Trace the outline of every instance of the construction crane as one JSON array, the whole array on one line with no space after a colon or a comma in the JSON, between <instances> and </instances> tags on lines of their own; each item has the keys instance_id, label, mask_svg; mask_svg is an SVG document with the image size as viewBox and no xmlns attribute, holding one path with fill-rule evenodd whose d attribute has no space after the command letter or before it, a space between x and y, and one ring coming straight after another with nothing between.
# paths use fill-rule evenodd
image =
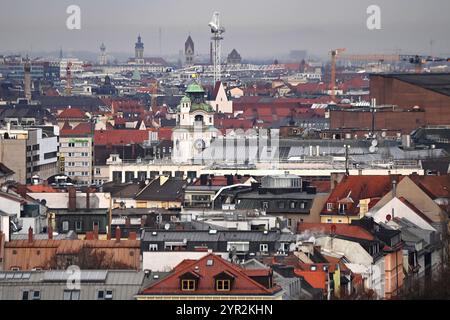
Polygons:
<instances>
[{"instance_id":1,"label":"construction crane","mask_svg":"<svg viewBox=\"0 0 450 320\"><path fill-rule=\"evenodd\" d=\"M429 56L413 55L400 55L399 58L402 61L406 61L414 65L415 65L415 73L419 73L423 72L423 65L429 62L450 62L450 58L445 58Z\"/></svg>"},{"instance_id":2,"label":"construction crane","mask_svg":"<svg viewBox=\"0 0 450 320\"><path fill-rule=\"evenodd\" d=\"M211 39L213 42L213 61L214 71L213 69L214 86L216 82L221 80L221 40L223 40L223 33L225 32L225 28L220 24L220 16L219 12L214 12L211 22L208 24L211 30L212 35Z\"/></svg>"},{"instance_id":3,"label":"construction crane","mask_svg":"<svg viewBox=\"0 0 450 320\"><path fill-rule=\"evenodd\" d=\"M65 91L66 95L70 96L72 93L72 79L71 70L72 64L70 61L67 63L66 70L66 86Z\"/></svg>"},{"instance_id":4,"label":"construction crane","mask_svg":"<svg viewBox=\"0 0 450 320\"><path fill-rule=\"evenodd\" d=\"M331 74L330 87L332 100L335 101L336 83L336 60L338 55L346 50L345 48L339 48L341 49L336 49L331 51Z\"/></svg>"}]
</instances>

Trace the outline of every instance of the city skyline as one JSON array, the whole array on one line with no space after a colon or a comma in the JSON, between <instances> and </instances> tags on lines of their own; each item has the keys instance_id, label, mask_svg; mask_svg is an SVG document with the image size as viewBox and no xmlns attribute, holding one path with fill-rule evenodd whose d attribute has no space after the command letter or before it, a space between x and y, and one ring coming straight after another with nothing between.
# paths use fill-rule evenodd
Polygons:
<instances>
[{"instance_id":1,"label":"city skyline","mask_svg":"<svg viewBox=\"0 0 450 320\"><path fill-rule=\"evenodd\" d=\"M86 51L98 54L100 44L105 43L108 52L123 55L132 53L137 35L142 35L146 56L176 55L182 48L187 36L191 35L196 45L196 53L208 55L210 36L207 24L215 10L219 11L226 30L223 46L223 57L235 47L244 58L269 58L286 54L291 50L305 50L314 55L325 57L332 48L345 47L350 53L397 53L447 55L450 51L450 41L446 35L450 25L446 15L450 6L447 1L435 0L433 6L417 0L411 1L401 0L394 3L384 0L376 1L381 10L381 30L367 30L366 23L368 16L366 10L372 1L348 1L339 4L326 0L309 3L298 1L284 0L276 8L261 2L249 1L242 3L232 0L224 4L201 0L188 3L158 0L150 2L135 0L128 2L125 9L122 1L96 1L92 3L82 0L76 2L44 0L36 3L27 1L6 1L0 14L0 39L2 43L2 51L15 52L57 52L61 47L66 51ZM81 30L70 30L66 29L67 6L77 4L81 9ZM16 29L11 32L11 24Z\"/></svg>"}]
</instances>

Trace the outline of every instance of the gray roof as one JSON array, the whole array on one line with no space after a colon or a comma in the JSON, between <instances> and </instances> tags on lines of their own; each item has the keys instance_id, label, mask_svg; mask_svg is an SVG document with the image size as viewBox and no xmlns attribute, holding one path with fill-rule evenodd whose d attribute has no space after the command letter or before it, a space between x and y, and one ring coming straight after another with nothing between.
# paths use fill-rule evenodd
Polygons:
<instances>
[{"instance_id":1,"label":"gray roof","mask_svg":"<svg viewBox=\"0 0 450 320\"><path fill-rule=\"evenodd\" d=\"M236 241L240 241L261 242L265 241L282 242L292 242L296 240L296 236L294 234L286 233L282 233L278 231L270 231L266 232L258 231L241 231L219 230L215 233L212 233L207 230L183 231L160 231L144 230L143 233L142 240L144 241L167 242L165 241L183 242L186 238L186 241L203 242ZM153 232L157 233L154 236Z\"/></svg>"}]
</instances>

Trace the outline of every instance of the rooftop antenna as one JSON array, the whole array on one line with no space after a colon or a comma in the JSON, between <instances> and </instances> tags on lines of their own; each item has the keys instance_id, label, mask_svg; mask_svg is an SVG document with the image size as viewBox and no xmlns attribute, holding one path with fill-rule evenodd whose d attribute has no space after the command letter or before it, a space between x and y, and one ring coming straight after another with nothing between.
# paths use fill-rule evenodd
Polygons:
<instances>
[{"instance_id":1,"label":"rooftop antenna","mask_svg":"<svg viewBox=\"0 0 450 320\"><path fill-rule=\"evenodd\" d=\"M214 12L212 19L208 24L211 29L211 33L213 34L211 38L213 42L213 65L214 70L213 74L214 80L214 84L221 79L221 40L223 40L223 33L225 32L225 28L220 25L220 12Z\"/></svg>"}]
</instances>

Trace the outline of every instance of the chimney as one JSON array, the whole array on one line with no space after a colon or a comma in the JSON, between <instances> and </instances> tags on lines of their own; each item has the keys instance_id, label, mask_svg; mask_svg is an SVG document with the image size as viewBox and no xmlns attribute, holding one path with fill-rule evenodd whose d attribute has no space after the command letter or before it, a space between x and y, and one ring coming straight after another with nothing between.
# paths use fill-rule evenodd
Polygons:
<instances>
[{"instance_id":1,"label":"chimney","mask_svg":"<svg viewBox=\"0 0 450 320\"><path fill-rule=\"evenodd\" d=\"M68 210L71 211L75 211L76 209L76 191L75 187L72 186L68 188L69 199L68 204Z\"/></svg>"},{"instance_id":2,"label":"chimney","mask_svg":"<svg viewBox=\"0 0 450 320\"><path fill-rule=\"evenodd\" d=\"M136 232L132 231L130 232L129 233L128 239L131 240L137 240L137 236Z\"/></svg>"},{"instance_id":3,"label":"chimney","mask_svg":"<svg viewBox=\"0 0 450 320\"><path fill-rule=\"evenodd\" d=\"M97 224L95 224L93 230L93 235L95 240L98 240L99 238L99 225Z\"/></svg>"},{"instance_id":4,"label":"chimney","mask_svg":"<svg viewBox=\"0 0 450 320\"><path fill-rule=\"evenodd\" d=\"M28 241L30 244L33 243L33 228L31 227L29 227L28 232Z\"/></svg>"},{"instance_id":5,"label":"chimney","mask_svg":"<svg viewBox=\"0 0 450 320\"><path fill-rule=\"evenodd\" d=\"M397 187L397 183L396 179L393 179L392 184L392 196L394 199L397 195L397 191L396 189Z\"/></svg>"},{"instance_id":6,"label":"chimney","mask_svg":"<svg viewBox=\"0 0 450 320\"><path fill-rule=\"evenodd\" d=\"M90 195L91 189L88 187L86 190L86 209L89 210L90 210Z\"/></svg>"},{"instance_id":7,"label":"chimney","mask_svg":"<svg viewBox=\"0 0 450 320\"><path fill-rule=\"evenodd\" d=\"M27 186L25 185L21 185L21 184L17 186L17 193L22 197L26 197L27 190Z\"/></svg>"},{"instance_id":8,"label":"chimney","mask_svg":"<svg viewBox=\"0 0 450 320\"><path fill-rule=\"evenodd\" d=\"M51 240L53 239L53 229L51 223L48 223L47 231L48 233L48 239Z\"/></svg>"},{"instance_id":9,"label":"chimney","mask_svg":"<svg viewBox=\"0 0 450 320\"><path fill-rule=\"evenodd\" d=\"M86 231L85 240L94 240L94 235L92 231L88 231L87 233Z\"/></svg>"},{"instance_id":10,"label":"chimney","mask_svg":"<svg viewBox=\"0 0 450 320\"><path fill-rule=\"evenodd\" d=\"M118 227L117 225L115 234L116 240L116 242L120 242L121 236L121 230L119 226Z\"/></svg>"},{"instance_id":11,"label":"chimney","mask_svg":"<svg viewBox=\"0 0 450 320\"><path fill-rule=\"evenodd\" d=\"M141 228L144 228L146 224L146 216L143 215L141 218Z\"/></svg>"}]
</instances>

